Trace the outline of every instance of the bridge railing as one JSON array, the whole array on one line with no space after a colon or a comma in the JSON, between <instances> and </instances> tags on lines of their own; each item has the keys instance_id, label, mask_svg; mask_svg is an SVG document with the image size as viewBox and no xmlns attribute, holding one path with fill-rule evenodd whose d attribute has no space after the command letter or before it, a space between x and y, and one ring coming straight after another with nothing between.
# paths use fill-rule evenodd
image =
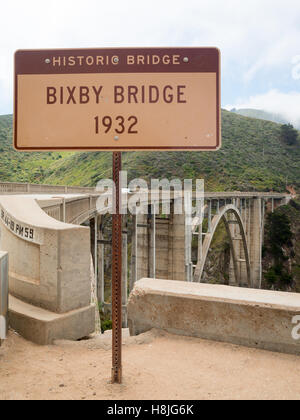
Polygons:
<instances>
[{"instance_id":1,"label":"bridge railing","mask_svg":"<svg viewBox=\"0 0 300 420\"><path fill-rule=\"evenodd\" d=\"M11 194L28 194L51 193L49 194L55 193L59 193L63 194L68 193L95 193L95 187L89 187L67 186L57 186L53 185L24 183L6 182L0 182L0 195Z\"/></svg>"},{"instance_id":2,"label":"bridge railing","mask_svg":"<svg viewBox=\"0 0 300 420\"><path fill-rule=\"evenodd\" d=\"M84 194L89 193L96 193L96 187L67 186L56 185L40 184L25 183L15 182L0 182L0 194L19 194L58 193L64 194L65 193L80 193ZM205 192L205 199L216 199L236 197L243 198L252 198L255 196L260 197L273 198L277 198L290 197L290 194L286 193L268 192L245 192L236 191L232 192ZM174 198L172 196L173 192L171 190L170 198Z\"/></svg>"}]
</instances>

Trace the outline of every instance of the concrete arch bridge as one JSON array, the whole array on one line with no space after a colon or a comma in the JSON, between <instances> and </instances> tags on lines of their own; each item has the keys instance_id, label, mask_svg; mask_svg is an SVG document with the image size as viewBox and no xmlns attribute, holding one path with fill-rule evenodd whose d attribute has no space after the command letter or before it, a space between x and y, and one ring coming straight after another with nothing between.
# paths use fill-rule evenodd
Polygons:
<instances>
[{"instance_id":1,"label":"concrete arch bridge","mask_svg":"<svg viewBox=\"0 0 300 420\"><path fill-rule=\"evenodd\" d=\"M91 253L93 261L93 271L96 275L98 300L104 304L105 287L104 276L105 251L110 242L103 230L107 207L96 205L100 195L94 188L84 188L13 183L0 183L0 250L9 252L10 321L13 327L25 337L40 344L48 343L57 338L79 339L94 331L95 308L91 302ZM257 288L261 288L261 254L264 224L264 213L288 202L291 196L287 194L246 192L207 193L201 198L200 213L193 217L186 213L174 214L174 195L169 198L171 213L167 216L154 213L150 204L148 214L125 215L122 246L123 262L122 278L124 291L132 289L136 281L145 277L193 282L201 282L205 265L214 235L220 223L224 223L229 240L231 255L229 285ZM127 293L123 293L124 321L126 325ZM197 242L196 258L193 257L192 245ZM128 245L130 237L130 259L128 268Z\"/></svg>"}]
</instances>

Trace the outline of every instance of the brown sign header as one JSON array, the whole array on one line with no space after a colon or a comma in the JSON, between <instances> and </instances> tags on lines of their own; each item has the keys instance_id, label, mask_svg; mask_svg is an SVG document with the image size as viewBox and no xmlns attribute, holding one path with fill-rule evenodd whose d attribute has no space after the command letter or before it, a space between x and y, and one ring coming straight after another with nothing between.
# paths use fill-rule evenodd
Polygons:
<instances>
[{"instance_id":1,"label":"brown sign header","mask_svg":"<svg viewBox=\"0 0 300 420\"><path fill-rule=\"evenodd\" d=\"M217 150L220 146L220 51L216 48L108 48L104 49L34 50L20 50L15 53L15 101L14 124L14 145L16 149L24 151L48 150Z\"/></svg>"},{"instance_id":2,"label":"brown sign header","mask_svg":"<svg viewBox=\"0 0 300 420\"><path fill-rule=\"evenodd\" d=\"M215 72L219 71L219 51L215 48L125 48L123 49L88 49L84 50L80 49L60 50L20 50L15 53L15 70L16 74L65 74L88 73L125 73L168 72Z\"/></svg>"}]
</instances>

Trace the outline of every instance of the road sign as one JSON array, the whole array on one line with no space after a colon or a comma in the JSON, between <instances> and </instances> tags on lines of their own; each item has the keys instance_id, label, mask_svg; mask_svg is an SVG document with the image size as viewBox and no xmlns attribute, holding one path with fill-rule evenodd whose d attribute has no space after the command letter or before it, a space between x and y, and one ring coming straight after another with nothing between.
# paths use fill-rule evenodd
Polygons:
<instances>
[{"instance_id":1,"label":"road sign","mask_svg":"<svg viewBox=\"0 0 300 420\"><path fill-rule=\"evenodd\" d=\"M220 146L220 57L219 50L215 48L131 48L123 49L36 50L20 50L15 53L15 90L14 143L16 150L110 150L114 151L131 150L217 150Z\"/></svg>"},{"instance_id":2,"label":"road sign","mask_svg":"<svg viewBox=\"0 0 300 420\"><path fill-rule=\"evenodd\" d=\"M14 145L17 150L24 151L47 150L113 150L113 179L116 186L114 196L117 212L113 215L112 234L112 383L122 383L122 359L121 354L122 332L122 307L121 284L122 255L121 250L122 217L120 213L120 190L121 150L216 150L221 146L220 129L220 52L215 48L132 48L128 49L49 50L18 50L15 55L15 101L14 124Z\"/></svg>"}]
</instances>

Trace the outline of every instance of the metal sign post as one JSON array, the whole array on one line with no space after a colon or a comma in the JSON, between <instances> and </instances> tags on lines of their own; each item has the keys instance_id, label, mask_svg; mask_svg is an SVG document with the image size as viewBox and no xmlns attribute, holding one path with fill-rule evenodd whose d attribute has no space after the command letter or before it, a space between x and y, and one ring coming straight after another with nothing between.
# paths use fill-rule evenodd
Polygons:
<instances>
[{"instance_id":1,"label":"metal sign post","mask_svg":"<svg viewBox=\"0 0 300 420\"><path fill-rule=\"evenodd\" d=\"M122 341L122 286L121 282L122 266L122 224L121 205L122 192L120 186L121 156L121 152L113 152L113 180L115 187L114 191L113 206L114 210L112 218L112 301L112 383L122 383L122 357L121 353Z\"/></svg>"}]
</instances>

